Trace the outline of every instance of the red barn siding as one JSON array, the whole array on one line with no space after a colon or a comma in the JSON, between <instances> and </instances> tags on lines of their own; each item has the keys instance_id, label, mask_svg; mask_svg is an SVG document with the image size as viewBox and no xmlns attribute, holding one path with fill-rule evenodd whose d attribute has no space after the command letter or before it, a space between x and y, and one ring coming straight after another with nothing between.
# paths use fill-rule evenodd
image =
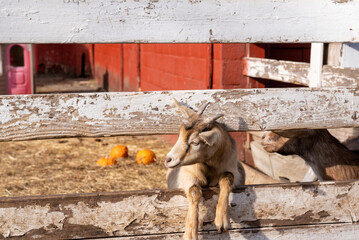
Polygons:
<instances>
[{"instance_id":1,"label":"red barn siding","mask_svg":"<svg viewBox=\"0 0 359 240\"><path fill-rule=\"evenodd\" d=\"M289 61L305 62L309 63L310 61L310 54L311 44L268 44L266 48L266 58Z\"/></svg>"},{"instance_id":2,"label":"red barn siding","mask_svg":"<svg viewBox=\"0 0 359 240\"><path fill-rule=\"evenodd\" d=\"M95 76L99 83L101 84L110 91L123 91L122 71L123 73L123 48L122 44L95 44L94 51L94 56Z\"/></svg>"},{"instance_id":3,"label":"red barn siding","mask_svg":"<svg viewBox=\"0 0 359 240\"><path fill-rule=\"evenodd\" d=\"M141 44L141 49L140 53L141 57L140 64L141 68L141 90L145 91L162 90L177 90L200 89L207 89L211 87L211 44Z\"/></svg>"},{"instance_id":4,"label":"red barn siding","mask_svg":"<svg viewBox=\"0 0 359 240\"><path fill-rule=\"evenodd\" d=\"M242 58L246 56L246 44L213 44L213 89L242 88L246 88L246 82L243 81L242 68Z\"/></svg>"},{"instance_id":5,"label":"red barn siding","mask_svg":"<svg viewBox=\"0 0 359 240\"><path fill-rule=\"evenodd\" d=\"M74 76L81 76L82 60L82 54L85 54L85 75L91 75L92 73L91 61L92 57L92 44L36 44L35 47L35 64L37 73L54 74L62 74Z\"/></svg>"},{"instance_id":6,"label":"red barn siding","mask_svg":"<svg viewBox=\"0 0 359 240\"><path fill-rule=\"evenodd\" d=\"M126 91L138 91L140 87L140 45L138 44L123 44L123 60L124 58L123 65L123 90Z\"/></svg>"}]
</instances>

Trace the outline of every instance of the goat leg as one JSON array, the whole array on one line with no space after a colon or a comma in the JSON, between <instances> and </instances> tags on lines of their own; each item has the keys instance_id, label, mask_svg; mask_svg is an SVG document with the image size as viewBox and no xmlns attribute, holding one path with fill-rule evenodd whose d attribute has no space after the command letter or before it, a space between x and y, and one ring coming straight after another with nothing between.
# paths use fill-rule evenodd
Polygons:
<instances>
[{"instance_id":1,"label":"goat leg","mask_svg":"<svg viewBox=\"0 0 359 240\"><path fill-rule=\"evenodd\" d=\"M183 239L190 240L197 240L198 238L198 222L199 202L201 198L202 194L201 187L197 185L192 185L186 192L187 197L189 204L189 208L187 213L185 231Z\"/></svg>"},{"instance_id":2,"label":"goat leg","mask_svg":"<svg viewBox=\"0 0 359 240\"><path fill-rule=\"evenodd\" d=\"M220 192L219 197L219 198L216 210L216 214L215 223L216 227L219 232L226 231L227 231L230 226L228 214L228 208L229 194L231 191L233 187L234 181L234 177L232 173L228 172L225 172L221 177L219 181Z\"/></svg>"}]
</instances>

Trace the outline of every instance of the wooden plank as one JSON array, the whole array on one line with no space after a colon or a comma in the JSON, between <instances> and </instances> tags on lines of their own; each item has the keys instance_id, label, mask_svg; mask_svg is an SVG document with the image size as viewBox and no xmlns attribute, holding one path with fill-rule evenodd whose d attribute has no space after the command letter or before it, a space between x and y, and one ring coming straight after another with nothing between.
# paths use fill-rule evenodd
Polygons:
<instances>
[{"instance_id":1,"label":"wooden plank","mask_svg":"<svg viewBox=\"0 0 359 240\"><path fill-rule=\"evenodd\" d=\"M272 59L256 58L248 57L244 59L244 69L243 74L250 77L258 78L267 79L289 83L301 85L308 86L309 84L308 76L310 68L310 64L306 63L287 61L280 61Z\"/></svg>"},{"instance_id":2,"label":"wooden plank","mask_svg":"<svg viewBox=\"0 0 359 240\"><path fill-rule=\"evenodd\" d=\"M252 77L267 79L302 85L309 86L309 78L310 64L297 62L285 61L280 61L271 59L255 58L245 58L244 62L245 66L244 75ZM338 66L334 66L324 65L322 71L322 87L355 87L359 86L359 69L351 68L346 68Z\"/></svg>"},{"instance_id":3,"label":"wooden plank","mask_svg":"<svg viewBox=\"0 0 359 240\"><path fill-rule=\"evenodd\" d=\"M310 64L310 68L308 78L309 76L309 87L321 87L322 85L322 76L321 78L322 72L323 62L324 44L322 43L312 43L311 45Z\"/></svg>"},{"instance_id":4,"label":"wooden plank","mask_svg":"<svg viewBox=\"0 0 359 240\"><path fill-rule=\"evenodd\" d=\"M292 88L290 89L253 89L219 90L175 91L164 92L100 93L41 95L28 95L0 96L0 141L64 137L89 136L93 137L104 136L127 135L176 134L182 119L174 105L172 97L197 109L210 101L210 105L206 110L206 115L225 114L221 121L227 124L229 131L267 130L309 128L359 127L359 93L357 89L322 89Z\"/></svg>"},{"instance_id":5,"label":"wooden plank","mask_svg":"<svg viewBox=\"0 0 359 240\"><path fill-rule=\"evenodd\" d=\"M325 65L323 66L322 77L322 86L327 87L336 87L340 86L355 87L359 86L359 69L353 68L347 68L339 66L331 66Z\"/></svg>"},{"instance_id":6,"label":"wooden plank","mask_svg":"<svg viewBox=\"0 0 359 240\"><path fill-rule=\"evenodd\" d=\"M152 1L142 0L130 0L126 1L118 0L109 1L101 0L66 0L62 1L32 0L24 0L16 1L0 0L1 9L0 20L0 43L80 43L155 42L182 42L186 43L223 42L359 42L359 16L357 12L359 5L359 0L335 0L331 1L323 0L289 0L283 1L261 0L241 0L237 1L225 0L189 1L175 0Z\"/></svg>"},{"instance_id":7,"label":"wooden plank","mask_svg":"<svg viewBox=\"0 0 359 240\"><path fill-rule=\"evenodd\" d=\"M340 66L341 59L342 53L342 43L329 43L328 45L328 49L327 64L333 66Z\"/></svg>"},{"instance_id":8,"label":"wooden plank","mask_svg":"<svg viewBox=\"0 0 359 240\"><path fill-rule=\"evenodd\" d=\"M226 233L220 234L214 231L200 232L199 239L213 240L217 239L226 240L237 239L235 240L256 239L263 239L267 240L271 239L280 240L304 240L332 239L334 240L339 238L342 240L357 240L359 228L359 224L329 224L325 225L296 226L285 227L267 228L252 228L235 230L231 230ZM155 240L169 239L178 240L182 239L182 233L176 233L172 234L168 234L125 237L111 237L111 239L117 240L122 239L126 240L147 239ZM107 238L101 238L98 240L109 239Z\"/></svg>"},{"instance_id":9,"label":"wooden plank","mask_svg":"<svg viewBox=\"0 0 359 240\"><path fill-rule=\"evenodd\" d=\"M180 233L184 231L184 224L188 203L182 191L176 190L150 190L148 191L67 195L6 198L0 198L0 236L7 237L24 236L28 238L34 237L79 238L114 236L137 236L155 234ZM259 185L248 186L235 190L230 196L230 215L231 229L238 229L308 225L355 223L359 216L359 205L356 201L359 197L359 182L323 182L323 183ZM212 231L216 228L213 223L216 204L218 196L218 189L204 189L203 202L200 206L201 231Z\"/></svg>"}]
</instances>

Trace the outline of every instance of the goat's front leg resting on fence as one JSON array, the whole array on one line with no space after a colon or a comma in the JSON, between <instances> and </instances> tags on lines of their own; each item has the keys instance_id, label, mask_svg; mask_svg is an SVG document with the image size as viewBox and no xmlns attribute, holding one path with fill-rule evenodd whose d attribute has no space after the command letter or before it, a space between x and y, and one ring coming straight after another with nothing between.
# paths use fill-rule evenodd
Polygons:
<instances>
[{"instance_id":1,"label":"goat's front leg resting on fence","mask_svg":"<svg viewBox=\"0 0 359 240\"><path fill-rule=\"evenodd\" d=\"M197 240L198 238L198 231L199 203L202 196L202 194L201 187L197 185L192 185L186 192L187 197L189 204L189 208L187 213L185 231L183 239L193 240Z\"/></svg>"},{"instance_id":2,"label":"goat's front leg resting on fence","mask_svg":"<svg viewBox=\"0 0 359 240\"><path fill-rule=\"evenodd\" d=\"M220 192L216 212L215 224L219 232L226 231L227 231L230 226L228 214L228 208L229 194L231 191L233 187L234 181L234 177L232 173L228 172L227 172L222 175L222 176L219 181Z\"/></svg>"}]
</instances>

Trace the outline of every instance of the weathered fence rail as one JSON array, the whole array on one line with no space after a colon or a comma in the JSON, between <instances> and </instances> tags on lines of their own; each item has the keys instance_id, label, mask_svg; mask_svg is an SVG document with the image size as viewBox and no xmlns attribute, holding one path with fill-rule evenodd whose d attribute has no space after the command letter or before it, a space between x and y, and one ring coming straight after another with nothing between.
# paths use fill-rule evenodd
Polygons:
<instances>
[{"instance_id":1,"label":"weathered fence rail","mask_svg":"<svg viewBox=\"0 0 359 240\"><path fill-rule=\"evenodd\" d=\"M174 190L154 190L150 191L64 195L31 197L0 198L0 237L12 237L23 236L29 239L41 237L52 238L82 238L116 236L120 239L178 239L183 234L185 217L187 210L187 201L182 191ZM204 239L230 239L234 237L240 239L309 239L324 237L337 237L338 231L347 239L353 239L357 237L359 213L359 182L326 182L327 183L304 184L254 185L234 190L230 197L230 208L231 230L221 235L215 232L215 227L213 223L218 195L218 189L210 189L204 190L204 197L200 209L201 233Z\"/></svg>"},{"instance_id":2,"label":"weathered fence rail","mask_svg":"<svg viewBox=\"0 0 359 240\"><path fill-rule=\"evenodd\" d=\"M244 61L245 68L244 71L244 75L251 77L258 78L267 79L290 83L309 86L309 79L310 65L309 63L286 61L280 61L271 59L255 58L247 57ZM357 87L359 84L359 69L353 68L346 68L338 66L323 65L321 83L322 87Z\"/></svg>"},{"instance_id":3,"label":"weathered fence rail","mask_svg":"<svg viewBox=\"0 0 359 240\"><path fill-rule=\"evenodd\" d=\"M49 138L58 137L93 136L134 135L163 134L170 134L177 133L180 119L173 105L173 98L198 108L208 102L212 103L205 113L214 115L219 112L225 114L223 120L232 131L314 128L359 127L359 93L357 89L318 89L298 88L296 89L261 89L217 90L180 91L158 92L110 93L9 96L0 96L0 141Z\"/></svg>"},{"instance_id":4,"label":"weathered fence rail","mask_svg":"<svg viewBox=\"0 0 359 240\"><path fill-rule=\"evenodd\" d=\"M88 43L143 42L151 43L156 42L192 42L196 43L205 42L349 42L359 41L359 16L357 12L359 1L355 0L315 0L291 0L283 1L261 0L208 0L204 1L190 0L163 0L159 1L151 0L130 0L126 1L118 0L111 1L99 0L73 0L53 1L41 0L35 1L29 0L13 1L1 0L0 25L0 42L7 43Z\"/></svg>"}]
</instances>

